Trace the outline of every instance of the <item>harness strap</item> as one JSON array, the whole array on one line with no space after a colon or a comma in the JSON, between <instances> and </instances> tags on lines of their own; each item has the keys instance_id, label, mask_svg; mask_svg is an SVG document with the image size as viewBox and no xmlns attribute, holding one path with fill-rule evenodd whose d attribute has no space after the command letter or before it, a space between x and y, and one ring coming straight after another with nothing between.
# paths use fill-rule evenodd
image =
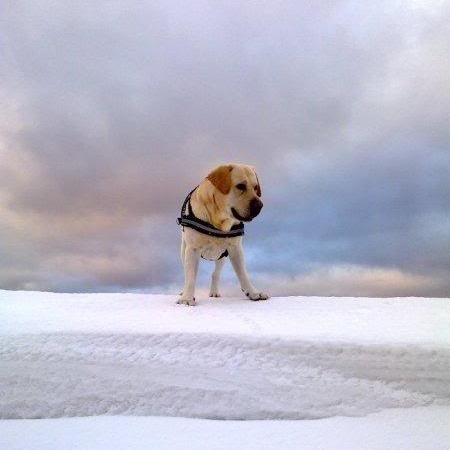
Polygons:
<instances>
[{"instance_id":1,"label":"harness strap","mask_svg":"<svg viewBox=\"0 0 450 450\"><path fill-rule=\"evenodd\" d=\"M196 217L193 212L190 203L191 194L197 189L198 186L188 194L183 203L181 210L181 216L177 218L177 222L179 225L194 229L199 232L210 236L226 238L231 237L235 237L244 235L244 225L241 221L239 224L233 225L229 231L224 231L217 228L212 225L211 224Z\"/></svg>"}]
</instances>

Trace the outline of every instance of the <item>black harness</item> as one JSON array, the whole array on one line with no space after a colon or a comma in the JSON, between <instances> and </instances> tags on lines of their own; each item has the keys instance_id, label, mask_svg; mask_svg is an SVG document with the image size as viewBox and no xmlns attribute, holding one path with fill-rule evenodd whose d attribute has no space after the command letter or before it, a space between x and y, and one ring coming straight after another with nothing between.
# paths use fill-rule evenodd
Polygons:
<instances>
[{"instance_id":1,"label":"black harness","mask_svg":"<svg viewBox=\"0 0 450 450\"><path fill-rule=\"evenodd\" d=\"M191 196L198 186L188 194L183 203L181 210L181 217L177 218L177 223L183 227L191 228L201 233L211 236L225 238L235 237L244 235L244 225L241 221L239 224L233 225L229 231L223 231L215 227L211 224L196 217L193 212L190 202ZM228 252L226 249L218 259L228 256Z\"/></svg>"}]
</instances>

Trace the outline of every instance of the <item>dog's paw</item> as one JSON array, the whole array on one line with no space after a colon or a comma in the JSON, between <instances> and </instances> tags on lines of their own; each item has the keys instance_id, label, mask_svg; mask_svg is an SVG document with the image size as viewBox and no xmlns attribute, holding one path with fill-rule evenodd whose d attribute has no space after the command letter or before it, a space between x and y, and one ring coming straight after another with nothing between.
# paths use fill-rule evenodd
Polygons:
<instances>
[{"instance_id":1,"label":"dog's paw","mask_svg":"<svg viewBox=\"0 0 450 450\"><path fill-rule=\"evenodd\" d=\"M196 304L195 297L188 298L184 298L182 297L177 300L177 304L183 304L187 306L195 306Z\"/></svg>"},{"instance_id":2,"label":"dog's paw","mask_svg":"<svg viewBox=\"0 0 450 450\"><path fill-rule=\"evenodd\" d=\"M261 292L253 292L249 291L251 292L245 292L246 297L253 301L266 300L269 298L269 295Z\"/></svg>"},{"instance_id":3,"label":"dog's paw","mask_svg":"<svg viewBox=\"0 0 450 450\"><path fill-rule=\"evenodd\" d=\"M212 290L211 290L209 294L209 297L213 297L216 298L221 297L221 295L218 291Z\"/></svg>"}]
</instances>

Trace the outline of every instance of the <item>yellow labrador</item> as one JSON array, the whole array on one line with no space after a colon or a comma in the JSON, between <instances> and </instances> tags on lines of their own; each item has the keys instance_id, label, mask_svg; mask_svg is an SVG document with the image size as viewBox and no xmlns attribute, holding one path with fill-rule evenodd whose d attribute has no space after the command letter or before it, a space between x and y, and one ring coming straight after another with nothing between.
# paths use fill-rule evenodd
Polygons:
<instances>
[{"instance_id":1,"label":"yellow labrador","mask_svg":"<svg viewBox=\"0 0 450 450\"><path fill-rule=\"evenodd\" d=\"M184 288L177 303L189 305L195 305L195 285L200 257L211 260L215 260L215 269L212 275L210 297L220 297L219 288L220 272L228 255L239 280L242 290L250 300L266 300L269 296L255 288L251 283L245 268L242 244L243 222L249 222L258 215L262 208L261 189L257 175L253 167L240 164L229 164L216 167L189 195L185 201L179 223L183 225L181 249L181 259L184 267L185 279Z\"/></svg>"}]
</instances>

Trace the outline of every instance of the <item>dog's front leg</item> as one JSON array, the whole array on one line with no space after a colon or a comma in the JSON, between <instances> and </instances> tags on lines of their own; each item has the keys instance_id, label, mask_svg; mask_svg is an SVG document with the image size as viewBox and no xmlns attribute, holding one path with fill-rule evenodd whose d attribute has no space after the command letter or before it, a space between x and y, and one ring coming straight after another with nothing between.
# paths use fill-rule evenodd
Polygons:
<instances>
[{"instance_id":1,"label":"dog's front leg","mask_svg":"<svg viewBox=\"0 0 450 450\"><path fill-rule=\"evenodd\" d=\"M239 244L230 249L229 250L229 255L232 265L239 280L242 290L249 299L257 301L258 300L265 300L269 298L269 295L258 291L251 283L248 276L245 266L243 249L241 244Z\"/></svg>"},{"instance_id":2,"label":"dog's front leg","mask_svg":"<svg viewBox=\"0 0 450 450\"><path fill-rule=\"evenodd\" d=\"M186 247L184 255L184 264L185 282L182 294L177 303L180 304L191 305L191 306L195 305L195 286L198 269L199 261L200 256L197 251L190 247Z\"/></svg>"}]
</instances>

